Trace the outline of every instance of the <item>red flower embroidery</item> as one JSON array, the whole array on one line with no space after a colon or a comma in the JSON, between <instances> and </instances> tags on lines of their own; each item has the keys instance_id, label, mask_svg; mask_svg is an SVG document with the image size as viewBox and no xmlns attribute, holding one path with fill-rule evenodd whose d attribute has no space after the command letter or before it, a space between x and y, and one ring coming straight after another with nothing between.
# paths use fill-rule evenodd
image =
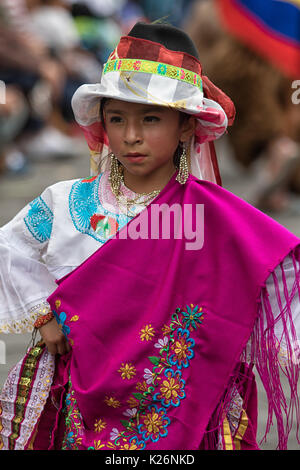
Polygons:
<instances>
[{"instance_id":1,"label":"red flower embroidery","mask_svg":"<svg viewBox=\"0 0 300 470\"><path fill-rule=\"evenodd\" d=\"M105 218L105 216L103 215L94 214L90 219L90 223L92 228L93 228L94 231L96 231L97 225L99 221Z\"/></svg>"}]
</instances>

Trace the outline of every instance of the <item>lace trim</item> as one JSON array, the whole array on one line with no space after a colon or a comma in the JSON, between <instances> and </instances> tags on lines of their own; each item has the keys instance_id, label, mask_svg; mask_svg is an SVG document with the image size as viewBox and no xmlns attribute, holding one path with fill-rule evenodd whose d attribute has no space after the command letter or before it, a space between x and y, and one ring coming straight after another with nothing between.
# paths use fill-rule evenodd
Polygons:
<instances>
[{"instance_id":1,"label":"lace trim","mask_svg":"<svg viewBox=\"0 0 300 470\"><path fill-rule=\"evenodd\" d=\"M35 321L40 315L44 315L51 311L51 309L48 302L44 301L34 306L29 309L27 314L23 316L16 319L12 319L7 322L0 322L0 333L21 333L30 332L33 330Z\"/></svg>"}]
</instances>

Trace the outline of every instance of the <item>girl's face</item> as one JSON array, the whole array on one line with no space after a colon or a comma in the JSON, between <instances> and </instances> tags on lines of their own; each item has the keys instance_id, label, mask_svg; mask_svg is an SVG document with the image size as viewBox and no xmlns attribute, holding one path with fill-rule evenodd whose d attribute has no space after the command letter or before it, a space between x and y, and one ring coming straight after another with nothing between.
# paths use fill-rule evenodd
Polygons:
<instances>
[{"instance_id":1,"label":"girl's face","mask_svg":"<svg viewBox=\"0 0 300 470\"><path fill-rule=\"evenodd\" d=\"M173 157L180 141L184 142L194 133L194 119L190 118L185 120L181 120L179 112L170 108L132 103L114 99L110 99L105 103L104 110L104 116L106 129L112 151L124 167L124 171L129 173L138 177L154 176L157 178L161 174L162 177L174 171Z\"/></svg>"}]
</instances>

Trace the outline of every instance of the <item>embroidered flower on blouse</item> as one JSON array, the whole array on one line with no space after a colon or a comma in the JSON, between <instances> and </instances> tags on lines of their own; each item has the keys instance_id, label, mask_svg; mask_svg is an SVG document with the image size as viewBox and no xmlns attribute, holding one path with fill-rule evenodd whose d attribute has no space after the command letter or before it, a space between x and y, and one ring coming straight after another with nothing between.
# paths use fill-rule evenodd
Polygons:
<instances>
[{"instance_id":1,"label":"embroidered flower on blouse","mask_svg":"<svg viewBox=\"0 0 300 470\"><path fill-rule=\"evenodd\" d=\"M102 237L107 238L111 236L117 232L119 228L118 222L113 218L100 214L93 214L91 218L90 219L90 224L95 233L101 236Z\"/></svg>"},{"instance_id":2,"label":"embroidered flower on blouse","mask_svg":"<svg viewBox=\"0 0 300 470\"><path fill-rule=\"evenodd\" d=\"M24 219L24 223L31 234L35 239L41 243L43 243L50 239L51 234L52 230L53 220L53 214L51 210L45 202L41 196L32 201L29 205L30 207L27 214Z\"/></svg>"},{"instance_id":3,"label":"embroidered flower on blouse","mask_svg":"<svg viewBox=\"0 0 300 470\"><path fill-rule=\"evenodd\" d=\"M119 401L113 397L107 397L106 395L104 402L105 400L105 404L106 402L107 406L109 406L113 408L119 408L121 405L120 401Z\"/></svg>"},{"instance_id":4,"label":"embroidered flower on blouse","mask_svg":"<svg viewBox=\"0 0 300 470\"><path fill-rule=\"evenodd\" d=\"M147 341L152 340L152 338L155 334L155 331L153 327L152 327L151 324L147 325L142 329L141 329L140 333L140 337L142 341L146 340Z\"/></svg>"},{"instance_id":5,"label":"embroidered flower on blouse","mask_svg":"<svg viewBox=\"0 0 300 470\"><path fill-rule=\"evenodd\" d=\"M136 375L136 370L134 366L130 363L125 363L127 364L122 363L120 369L117 371L122 374L121 375L122 379L130 379Z\"/></svg>"},{"instance_id":6,"label":"embroidered flower on blouse","mask_svg":"<svg viewBox=\"0 0 300 470\"><path fill-rule=\"evenodd\" d=\"M101 419L96 420L95 424L94 425L95 432L96 432L100 433L104 428L105 430L106 424L106 422L100 418Z\"/></svg>"}]
</instances>

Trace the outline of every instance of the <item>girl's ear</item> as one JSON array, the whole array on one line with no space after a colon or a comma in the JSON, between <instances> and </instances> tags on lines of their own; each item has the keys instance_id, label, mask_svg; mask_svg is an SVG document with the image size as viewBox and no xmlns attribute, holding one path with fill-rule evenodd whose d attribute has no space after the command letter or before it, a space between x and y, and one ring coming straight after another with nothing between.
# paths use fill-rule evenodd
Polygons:
<instances>
[{"instance_id":1,"label":"girl's ear","mask_svg":"<svg viewBox=\"0 0 300 470\"><path fill-rule=\"evenodd\" d=\"M180 141L182 142L186 142L187 141L194 135L196 126L196 119L192 116L191 116L187 118L182 122L181 127Z\"/></svg>"}]
</instances>

